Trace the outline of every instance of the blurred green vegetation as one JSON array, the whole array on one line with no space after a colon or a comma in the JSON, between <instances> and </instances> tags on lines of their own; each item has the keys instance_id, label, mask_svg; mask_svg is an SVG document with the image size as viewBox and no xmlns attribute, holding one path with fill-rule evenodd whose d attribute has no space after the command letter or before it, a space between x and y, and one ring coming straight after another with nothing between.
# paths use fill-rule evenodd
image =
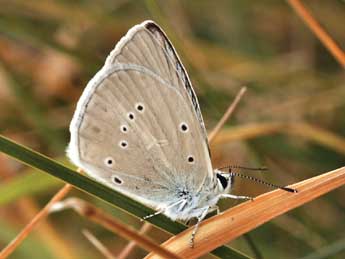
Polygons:
<instances>
[{"instance_id":1,"label":"blurred green vegetation","mask_svg":"<svg viewBox=\"0 0 345 259\"><path fill-rule=\"evenodd\" d=\"M0 0L0 133L49 156L57 158L62 156L69 139L68 127L78 99L87 82L102 66L107 55L130 27L146 19L153 19L162 26L175 46L186 67L198 96L207 128L212 129L224 112L241 86L246 85L249 90L226 128L254 123L281 122L293 125L301 122L345 138L345 79L343 70L289 6L286 1L234 1L173 1L88 0L70 1ZM254 257L251 242L264 258L300 258L311 255L315 258L345 258L345 216L344 187L327 195L276 219L249 233L250 243L247 238L240 238L228 244ZM285 185L343 166L345 162L345 153L315 141L314 136L295 136L282 131L272 134L258 135L249 139L212 145L213 166L227 165L266 166L271 170L258 176L266 180ZM62 184L40 173L29 171L21 164L0 153L0 247L4 247L48 200ZM89 228L116 256L127 242L71 212L67 211L50 216L47 224L38 228L10 258L64 258L99 258L100 255L81 233L82 228ZM315 17L345 51L345 2L337 0L327 1L303 1ZM141 222L123 212L78 191L71 193L94 202L97 206L111 212L126 223L139 228ZM265 187L238 180L233 193L248 195L257 195L266 191ZM148 235L158 242L164 241L169 236L154 228ZM130 258L142 258L145 252L136 248ZM237 203L229 201L221 201L222 210ZM319 251L324 254L314 256Z\"/></svg>"}]
</instances>

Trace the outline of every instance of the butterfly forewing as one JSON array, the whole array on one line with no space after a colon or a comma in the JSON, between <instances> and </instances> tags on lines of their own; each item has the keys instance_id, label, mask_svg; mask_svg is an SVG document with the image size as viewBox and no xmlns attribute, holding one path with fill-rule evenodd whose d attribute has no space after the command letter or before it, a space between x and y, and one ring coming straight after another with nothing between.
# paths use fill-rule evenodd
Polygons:
<instances>
[{"instance_id":1,"label":"butterfly forewing","mask_svg":"<svg viewBox=\"0 0 345 259\"><path fill-rule=\"evenodd\" d=\"M202 185L206 177L211 176L211 167L205 131L197 101L192 89L187 75L174 50L163 32L153 22L146 22L131 29L128 33L120 42L108 58L105 65L89 83L80 100L75 114L71 124L71 141L69 149L69 155L74 162L94 177L106 184L150 205L157 205L167 197L176 183L176 179L187 181L197 188Z\"/></svg>"},{"instance_id":2,"label":"butterfly forewing","mask_svg":"<svg viewBox=\"0 0 345 259\"><path fill-rule=\"evenodd\" d=\"M192 113L195 113L198 120L201 132L204 138L203 144L208 145L206 131L197 99L188 76L174 48L165 34L158 25L151 21L147 21L139 25L133 27L127 34L124 41L120 41L115 49L111 53L108 57L106 63L108 65L113 65L117 63L124 63L137 64L147 68L180 90L182 95L189 100L188 104L193 106Z\"/></svg>"}]
</instances>

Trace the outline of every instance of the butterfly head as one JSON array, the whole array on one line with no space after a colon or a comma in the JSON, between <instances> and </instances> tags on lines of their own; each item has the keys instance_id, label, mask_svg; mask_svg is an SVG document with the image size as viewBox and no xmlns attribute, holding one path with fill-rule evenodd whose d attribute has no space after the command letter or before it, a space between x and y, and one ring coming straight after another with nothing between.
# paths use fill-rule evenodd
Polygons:
<instances>
[{"instance_id":1,"label":"butterfly head","mask_svg":"<svg viewBox=\"0 0 345 259\"><path fill-rule=\"evenodd\" d=\"M217 169L214 171L216 178L217 186L220 193L228 193L230 190L234 182L234 177L233 175L226 172L223 172Z\"/></svg>"}]
</instances>

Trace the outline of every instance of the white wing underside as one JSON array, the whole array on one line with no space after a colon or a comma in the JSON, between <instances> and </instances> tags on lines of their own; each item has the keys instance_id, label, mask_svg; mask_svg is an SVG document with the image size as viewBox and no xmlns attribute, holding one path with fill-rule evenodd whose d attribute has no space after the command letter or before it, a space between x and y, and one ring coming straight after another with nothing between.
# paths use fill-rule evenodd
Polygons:
<instances>
[{"instance_id":1,"label":"white wing underside","mask_svg":"<svg viewBox=\"0 0 345 259\"><path fill-rule=\"evenodd\" d=\"M197 188L201 187L207 177L212 178L212 171L205 128L197 100L188 77L174 49L162 30L154 22L147 21L132 28L120 41L108 57L104 66L88 84L78 102L76 111L70 125L71 139L67 153L73 162L93 177L107 185L149 205L155 206L163 201L171 191L168 186L173 186L178 181L184 180ZM110 157L115 162L110 166L104 163L105 159ZM121 184L117 184L112 181L114 176L121 178ZM181 123L187 124L188 128L187 132L181 131ZM121 147L122 141L128 143L125 148ZM121 131L122 126L128 127L126 132ZM193 157L194 162L188 162L188 157ZM143 107L142 112L137 109L138 105ZM129 118L131 112L135 119Z\"/></svg>"}]
</instances>

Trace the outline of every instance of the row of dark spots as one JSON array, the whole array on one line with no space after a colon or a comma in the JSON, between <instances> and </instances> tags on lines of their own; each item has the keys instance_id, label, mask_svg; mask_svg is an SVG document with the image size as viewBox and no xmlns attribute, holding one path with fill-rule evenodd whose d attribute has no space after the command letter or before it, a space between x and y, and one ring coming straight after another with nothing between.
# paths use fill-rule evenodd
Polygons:
<instances>
[{"instance_id":1,"label":"row of dark spots","mask_svg":"<svg viewBox=\"0 0 345 259\"><path fill-rule=\"evenodd\" d=\"M121 140L119 144L121 148L127 148L128 146L128 142L125 140ZM121 132L126 133L129 131L128 126L126 125L121 125L120 128ZM135 114L133 112L129 112L127 115L129 120L134 121L135 119ZM139 112L143 112L144 110L144 106L141 104L136 104L136 107L135 107Z\"/></svg>"},{"instance_id":2,"label":"row of dark spots","mask_svg":"<svg viewBox=\"0 0 345 259\"><path fill-rule=\"evenodd\" d=\"M139 104L141 103L137 104L136 104L135 108L137 108L135 109L141 113L144 112L144 108L143 104ZM135 119L135 114L133 112L129 112L127 115L128 119L132 121L136 120ZM126 125L122 125L121 127L121 131L124 133L128 132L128 127Z\"/></svg>"},{"instance_id":3,"label":"row of dark spots","mask_svg":"<svg viewBox=\"0 0 345 259\"><path fill-rule=\"evenodd\" d=\"M114 166L114 162L113 158L109 157L105 159L105 163L108 167L112 167ZM114 183L120 185L124 182L119 178L120 177L115 176L112 177ZM121 140L119 143L120 147L123 148L127 148L128 146L128 142L125 140ZM141 104L137 104L135 108L136 108L136 110L142 113L144 110L144 106ZM121 125L121 127L120 128L123 133L127 133L128 131L129 130L127 125ZM127 114L129 120L133 121L135 118L135 116L133 112L129 112L128 115Z\"/></svg>"}]
</instances>

